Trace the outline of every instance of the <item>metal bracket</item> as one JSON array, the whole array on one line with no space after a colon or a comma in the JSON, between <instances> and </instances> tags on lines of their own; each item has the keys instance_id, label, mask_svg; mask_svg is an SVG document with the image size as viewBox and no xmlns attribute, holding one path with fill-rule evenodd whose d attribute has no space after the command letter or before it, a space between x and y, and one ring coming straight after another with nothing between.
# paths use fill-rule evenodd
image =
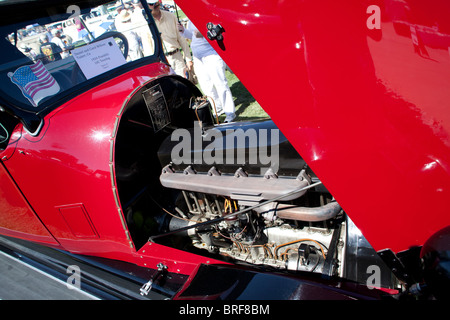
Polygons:
<instances>
[{"instance_id":1,"label":"metal bracket","mask_svg":"<svg viewBox=\"0 0 450 320\"><path fill-rule=\"evenodd\" d=\"M215 25L211 22L210 21L207 25L207 30L208 28L207 35L208 39L213 40L222 41L223 39L223 35L221 34L225 31L223 27L219 24Z\"/></svg>"},{"instance_id":2,"label":"metal bracket","mask_svg":"<svg viewBox=\"0 0 450 320\"><path fill-rule=\"evenodd\" d=\"M140 293L142 296L147 295L151 291L154 281L156 281L157 278L161 276L164 276L166 271L168 267L162 263L158 263L157 267L158 267L157 271L155 273L149 281L143 285L140 289Z\"/></svg>"}]
</instances>

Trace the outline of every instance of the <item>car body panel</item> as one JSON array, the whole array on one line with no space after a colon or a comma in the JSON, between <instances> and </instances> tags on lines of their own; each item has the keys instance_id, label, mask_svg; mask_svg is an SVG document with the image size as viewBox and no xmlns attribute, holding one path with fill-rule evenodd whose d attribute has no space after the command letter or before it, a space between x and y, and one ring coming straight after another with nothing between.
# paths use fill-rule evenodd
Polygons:
<instances>
[{"instance_id":1,"label":"car body panel","mask_svg":"<svg viewBox=\"0 0 450 320\"><path fill-rule=\"evenodd\" d=\"M114 164L114 147L119 121L127 103L135 93L147 83L169 73L168 65L161 63L154 63L130 71L76 97L49 114L38 136L33 136L20 125L15 129L14 136L21 136L20 140L14 140L0 155L13 154L2 162L20 186L20 191L26 196L30 207L39 212L38 217L48 229L47 236L30 232L21 234L23 239L49 244L71 252L123 260L145 267L154 267L162 261L168 266L179 273L190 274L199 263L223 263L216 260L194 255L156 244L149 243L140 248L136 248L130 236L116 187ZM30 221L22 220L18 225L2 224L6 235L13 235L30 228ZM8 186L2 183L0 191L9 192ZM32 212L30 208L28 216L32 217ZM42 232L46 231L41 223Z\"/></svg>"},{"instance_id":2,"label":"car body panel","mask_svg":"<svg viewBox=\"0 0 450 320\"><path fill-rule=\"evenodd\" d=\"M118 209L113 186L114 177L111 170L113 155L113 146L117 119L125 102L134 91L147 81L168 72L167 66L163 64L152 64L115 78L92 90L85 92L48 115L40 135L35 137L29 134L20 125L16 130L22 131L22 137L17 143L17 151L3 163L19 185L31 205L54 237L68 250L79 252L92 252L103 251L102 246L93 246L93 240L105 244L104 252L129 250L133 248L123 221L122 212ZM104 215L100 213L109 211L118 213L113 215ZM91 189L82 186L94 186L97 193L93 194ZM42 201L50 192L51 200ZM86 233L87 227L92 233Z\"/></svg>"},{"instance_id":3,"label":"car body panel","mask_svg":"<svg viewBox=\"0 0 450 320\"><path fill-rule=\"evenodd\" d=\"M239 191L236 199L213 189L190 165L176 172L159 153L163 148L172 157L173 145L165 143L177 129L189 134L197 123L212 131L215 126L208 100L192 82L174 74L164 57L160 38L152 19L147 21L154 38L155 52L107 71L43 102L43 109L38 112L34 105L23 112L13 101L7 101L8 89L3 90L1 111L16 119L3 131L11 133L8 146L0 152L0 215L0 230L2 234L48 245L71 253L124 261L153 270L157 276L162 266L171 273L191 276L183 291L186 299L207 298L210 290L215 298L223 294L219 285L207 280L228 276L231 287L242 276L243 291L227 291L226 298L241 294L263 298L249 287L258 287L268 279L278 283L278 297L291 299L328 298L372 298L370 288L357 286L342 289L339 282L329 282L331 275L362 282L368 277L368 266L383 264L377 252L388 248L396 253L424 244L427 238L450 223L446 201L450 192L449 166L450 118L445 108L449 93L448 23L441 14L449 7L443 0L424 7L413 1L364 2L304 1L237 1L177 0L179 5L206 38L210 24L223 26L223 40L209 41L272 119L267 121L223 125L230 132L246 125L252 131L270 126L281 130L291 152L282 159L293 164L295 175L279 176L255 164L256 175L249 177L240 166L234 173L209 171L204 176L218 184L227 176L267 187L277 178L301 181L314 197L290 200L294 211L284 219L276 208L287 194L267 200L276 206L268 210L254 192ZM163 185L161 176L173 173L176 180L185 175L202 185L201 189ZM272 276L246 270L243 275L228 267L230 261L253 268L275 271ZM389 268L382 268L386 281L376 284L398 292L398 282ZM63 12L69 2L33 1L48 21L46 3ZM323 218L316 213L327 209L333 204L332 217ZM207 119L203 123L198 110L205 105ZM297 280L276 275L281 270ZM194 158L191 163L196 170L202 166ZM268 146L259 140L252 147ZM83 7L93 3L89 0L79 2ZM228 187L236 191L240 181ZM32 19L28 10L22 19ZM308 215L294 209L307 209Z\"/></svg>"},{"instance_id":4,"label":"car body panel","mask_svg":"<svg viewBox=\"0 0 450 320\"><path fill-rule=\"evenodd\" d=\"M450 195L449 162L450 130L450 117L447 109L450 96L449 22L445 15L449 12L449 1L437 1L422 3L415 1L352 1L348 2L324 1L203 1L178 0L178 4L206 38L208 22L224 27L223 42L211 41L214 47L330 191L376 250L391 249L396 252L420 245L431 235L450 223L447 200Z\"/></svg>"},{"instance_id":5,"label":"car body panel","mask_svg":"<svg viewBox=\"0 0 450 320\"><path fill-rule=\"evenodd\" d=\"M0 211L2 212L0 224L1 233L7 235L54 245L58 244L39 219L22 194L2 163L0 163L0 180L2 181L0 189Z\"/></svg>"},{"instance_id":6,"label":"car body panel","mask_svg":"<svg viewBox=\"0 0 450 320\"><path fill-rule=\"evenodd\" d=\"M348 300L373 300L388 299L388 293L351 282L330 281L319 277L310 277L304 278L300 277L292 278L288 276L274 273L259 272L231 266L219 265L200 265L196 271L174 297L175 300L244 300ZM220 277L224 278L220 282L215 280ZM209 285L216 282L214 286Z\"/></svg>"}]
</instances>

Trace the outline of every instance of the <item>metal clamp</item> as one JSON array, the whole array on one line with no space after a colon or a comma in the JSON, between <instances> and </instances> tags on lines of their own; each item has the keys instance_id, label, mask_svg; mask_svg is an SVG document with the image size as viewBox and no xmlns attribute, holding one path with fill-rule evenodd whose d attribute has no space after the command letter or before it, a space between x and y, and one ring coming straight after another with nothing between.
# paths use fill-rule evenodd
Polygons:
<instances>
[{"instance_id":1,"label":"metal clamp","mask_svg":"<svg viewBox=\"0 0 450 320\"><path fill-rule=\"evenodd\" d=\"M213 40L222 41L223 39L223 35L221 34L225 31L223 27L219 24L215 25L211 22L207 23L207 30L208 28L207 35L208 39Z\"/></svg>"},{"instance_id":2,"label":"metal clamp","mask_svg":"<svg viewBox=\"0 0 450 320\"><path fill-rule=\"evenodd\" d=\"M147 295L151 291L154 281L160 276L164 274L168 267L165 265L161 263L158 263L157 267L158 267L157 271L155 273L149 281L143 285L140 289L140 293L142 296Z\"/></svg>"}]
</instances>

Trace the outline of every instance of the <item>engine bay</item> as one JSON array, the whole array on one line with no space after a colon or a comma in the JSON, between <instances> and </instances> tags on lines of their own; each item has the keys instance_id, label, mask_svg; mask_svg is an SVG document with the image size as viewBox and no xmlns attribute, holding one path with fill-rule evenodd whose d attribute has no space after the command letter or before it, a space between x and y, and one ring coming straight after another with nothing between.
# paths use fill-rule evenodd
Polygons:
<instances>
[{"instance_id":1,"label":"engine bay","mask_svg":"<svg viewBox=\"0 0 450 320\"><path fill-rule=\"evenodd\" d=\"M163 77L150 83L133 95L125 106L119 125L116 139L114 161L118 192L129 231L137 248L150 241L196 254L209 256L232 263L249 265L268 270L315 273L331 277L336 276L361 282L367 280L367 266L376 264L383 268L383 263L336 201L271 120L218 124L214 116L214 105L192 84L177 77ZM396 279L383 279L383 286L396 287ZM153 93L152 99L145 98L149 91Z\"/></svg>"},{"instance_id":2,"label":"engine bay","mask_svg":"<svg viewBox=\"0 0 450 320\"><path fill-rule=\"evenodd\" d=\"M324 210L325 206L332 206L333 221L319 221L315 223L311 221L280 218L279 212L298 214L310 215L312 220L316 220L315 215L311 210L320 210L299 206L292 204L288 205L277 202L269 202L265 205L246 206L228 196L195 192L190 190L180 190L182 198L175 210L179 215L172 215L169 224L169 231L185 237L191 241L193 247L200 249L245 263L267 266L294 271L312 271L322 273L335 230L340 234L344 225L341 223L334 229L333 225L340 210L339 206L332 202L320 208ZM342 256L343 238L339 238L339 248L336 252L336 256ZM330 265L332 275L339 271L338 265Z\"/></svg>"}]
</instances>

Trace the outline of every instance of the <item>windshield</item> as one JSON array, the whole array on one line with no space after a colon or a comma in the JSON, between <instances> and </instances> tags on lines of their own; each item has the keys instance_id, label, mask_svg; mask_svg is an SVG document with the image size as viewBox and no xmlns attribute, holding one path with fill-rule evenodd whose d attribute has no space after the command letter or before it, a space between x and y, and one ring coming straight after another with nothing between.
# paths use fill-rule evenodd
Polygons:
<instances>
[{"instance_id":1,"label":"windshield","mask_svg":"<svg viewBox=\"0 0 450 320\"><path fill-rule=\"evenodd\" d=\"M21 11L17 10L18 22L0 26L0 40L2 51L0 58L0 89L3 103L12 110L19 110L38 114L66 95L88 85L92 81L105 81L111 78L111 72L128 69L136 66L136 61L143 61L148 57L153 57L155 53L155 43L147 19L148 7L144 11L147 1L127 3L121 1L105 2L101 4L96 0L94 6L81 8L76 5L68 5L63 9L60 2L58 8L45 7L46 16L38 15L32 20L20 18Z\"/></svg>"}]
</instances>

